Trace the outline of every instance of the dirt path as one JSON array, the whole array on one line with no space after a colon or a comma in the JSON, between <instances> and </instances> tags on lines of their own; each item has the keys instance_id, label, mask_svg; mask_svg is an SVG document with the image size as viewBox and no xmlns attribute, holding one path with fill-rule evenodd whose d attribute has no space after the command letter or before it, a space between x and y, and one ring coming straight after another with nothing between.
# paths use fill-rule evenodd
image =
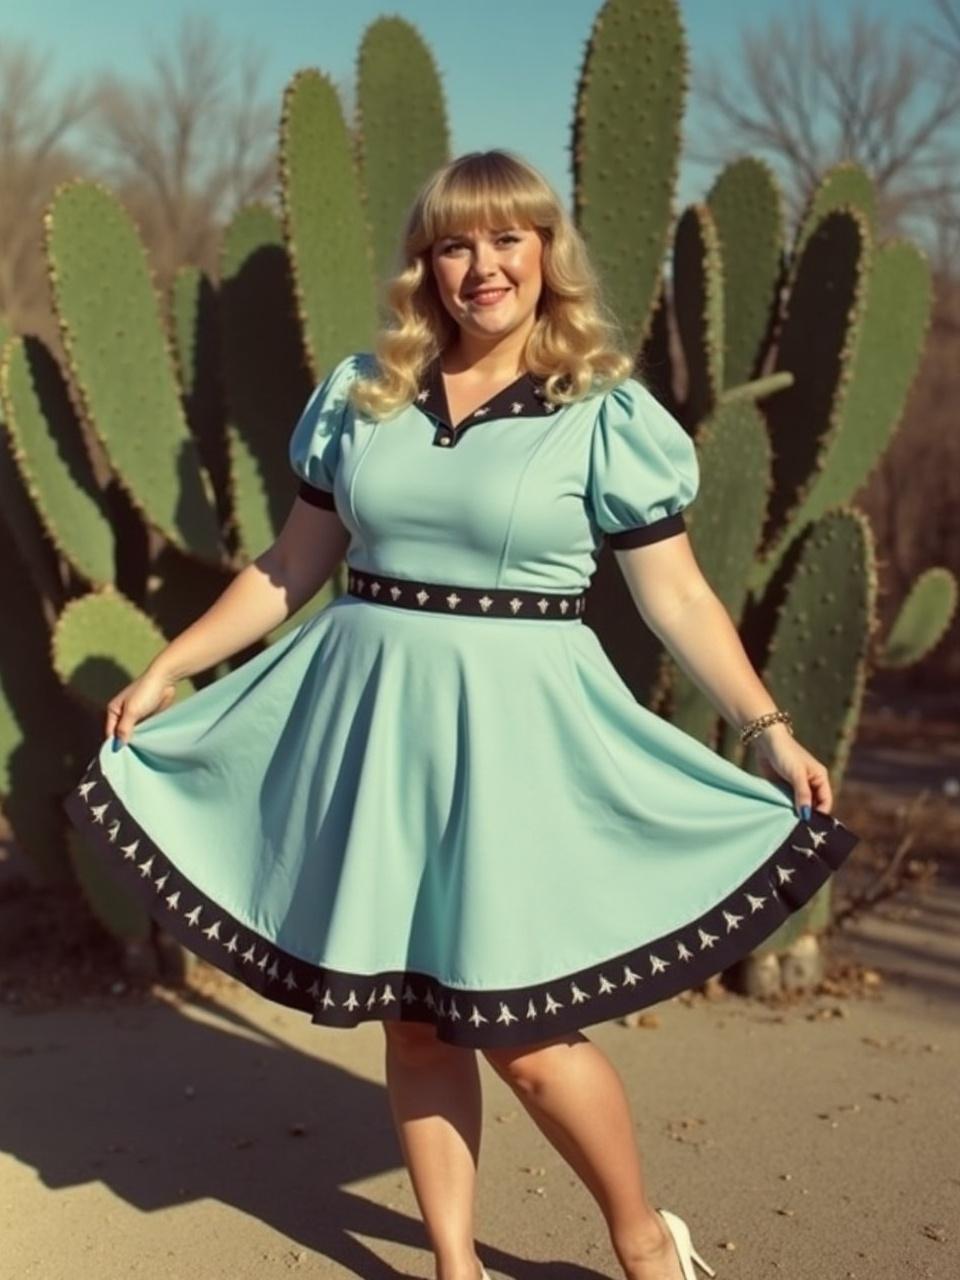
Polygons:
<instances>
[{"instance_id":1,"label":"dirt path","mask_svg":"<svg viewBox=\"0 0 960 1280\"><path fill-rule=\"evenodd\" d=\"M432 1276L430 1261L389 1118L382 1071L382 1031L372 1024L349 1032L322 1029L218 977L212 995L187 1005L161 1000L108 1002L49 1013L1 1015L0 1274L20 1280L119 1280L135 1274L172 1280L250 1280L293 1273L306 1277ZM938 982L928 975L885 984L862 998L819 997L780 1010L740 998L681 997L658 1006L659 1026L633 1029L607 1022L589 1033L611 1056L628 1084L655 1199L685 1216L719 1279L860 1277L864 1280L956 1279L960 1262L956 1066L960 1057L956 933ZM477 1231L482 1258L521 1280L581 1280L619 1274L593 1201L481 1057L486 1102ZM896 937L870 938L869 946L910 950L909 924Z\"/></svg>"}]
</instances>

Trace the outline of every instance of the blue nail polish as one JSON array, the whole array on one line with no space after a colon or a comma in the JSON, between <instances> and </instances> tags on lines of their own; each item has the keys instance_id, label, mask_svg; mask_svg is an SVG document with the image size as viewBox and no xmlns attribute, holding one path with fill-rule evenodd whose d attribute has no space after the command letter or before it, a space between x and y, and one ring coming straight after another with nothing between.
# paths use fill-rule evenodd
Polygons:
<instances>
[{"instance_id":1,"label":"blue nail polish","mask_svg":"<svg viewBox=\"0 0 960 1280\"><path fill-rule=\"evenodd\" d=\"M119 751L123 744L122 741L123 740L118 737L114 736L112 746L114 752Z\"/></svg>"},{"instance_id":2,"label":"blue nail polish","mask_svg":"<svg viewBox=\"0 0 960 1280\"><path fill-rule=\"evenodd\" d=\"M811 807L809 804L805 804L800 807L800 815L804 820L809 821L811 817Z\"/></svg>"}]
</instances>

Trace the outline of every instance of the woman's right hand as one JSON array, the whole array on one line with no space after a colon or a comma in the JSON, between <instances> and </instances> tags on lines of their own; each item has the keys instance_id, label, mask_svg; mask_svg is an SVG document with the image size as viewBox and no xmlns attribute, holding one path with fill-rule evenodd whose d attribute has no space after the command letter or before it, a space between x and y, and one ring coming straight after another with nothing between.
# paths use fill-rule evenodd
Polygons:
<instances>
[{"instance_id":1,"label":"woman's right hand","mask_svg":"<svg viewBox=\"0 0 960 1280\"><path fill-rule=\"evenodd\" d=\"M166 708L175 698L175 682L160 673L148 668L143 674L125 686L112 697L107 705L104 727L104 737L112 736L128 744L136 722Z\"/></svg>"}]
</instances>

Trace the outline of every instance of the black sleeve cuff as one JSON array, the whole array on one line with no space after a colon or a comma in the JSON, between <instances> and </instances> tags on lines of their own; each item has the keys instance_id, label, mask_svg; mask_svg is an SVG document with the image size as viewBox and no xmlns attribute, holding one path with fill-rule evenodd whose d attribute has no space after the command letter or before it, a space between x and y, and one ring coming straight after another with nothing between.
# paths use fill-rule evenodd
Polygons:
<instances>
[{"instance_id":1,"label":"black sleeve cuff","mask_svg":"<svg viewBox=\"0 0 960 1280\"><path fill-rule=\"evenodd\" d=\"M335 511L336 509L332 493L312 485L301 479L296 495L311 505Z\"/></svg>"},{"instance_id":2,"label":"black sleeve cuff","mask_svg":"<svg viewBox=\"0 0 960 1280\"><path fill-rule=\"evenodd\" d=\"M685 520L682 510L647 524L613 534L607 534L606 539L611 547L617 549L625 549L658 541L685 531Z\"/></svg>"}]
</instances>

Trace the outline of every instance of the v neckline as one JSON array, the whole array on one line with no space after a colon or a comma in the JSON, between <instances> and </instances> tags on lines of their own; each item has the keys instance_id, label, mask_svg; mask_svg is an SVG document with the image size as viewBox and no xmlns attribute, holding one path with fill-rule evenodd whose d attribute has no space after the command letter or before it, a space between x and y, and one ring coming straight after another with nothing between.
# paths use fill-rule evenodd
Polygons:
<instances>
[{"instance_id":1,"label":"v neckline","mask_svg":"<svg viewBox=\"0 0 960 1280\"><path fill-rule=\"evenodd\" d=\"M486 409L529 376L527 371L521 372L517 377L494 393L469 412L457 423L453 424L444 372L438 360L437 374L442 392L443 417L450 429L457 432L477 414Z\"/></svg>"},{"instance_id":2,"label":"v neckline","mask_svg":"<svg viewBox=\"0 0 960 1280\"><path fill-rule=\"evenodd\" d=\"M468 413L457 425L452 424L440 356L436 355L423 370L415 405L437 422L433 443L447 448L456 446L470 430L484 422L500 418L539 417L553 413L557 407L547 401L543 388L544 380L527 370Z\"/></svg>"}]
</instances>

